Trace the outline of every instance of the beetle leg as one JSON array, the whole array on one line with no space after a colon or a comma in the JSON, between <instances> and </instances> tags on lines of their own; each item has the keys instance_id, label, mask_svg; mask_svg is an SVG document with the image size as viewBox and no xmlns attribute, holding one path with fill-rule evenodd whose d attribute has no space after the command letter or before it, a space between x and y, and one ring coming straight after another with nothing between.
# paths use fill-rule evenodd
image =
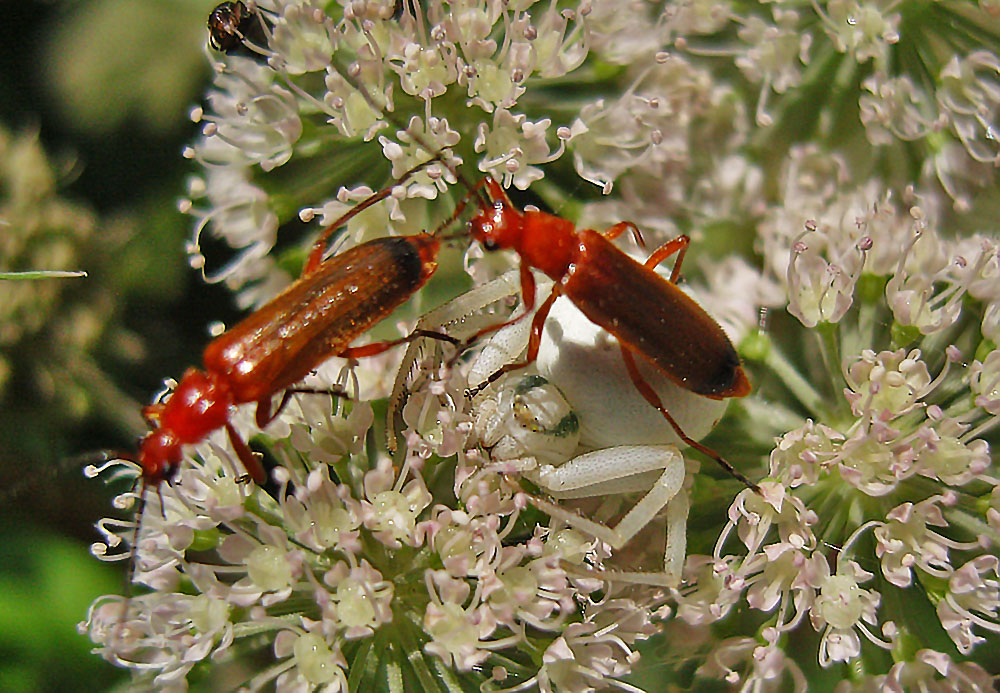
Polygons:
<instances>
[{"instance_id":1,"label":"beetle leg","mask_svg":"<svg viewBox=\"0 0 1000 693\"><path fill-rule=\"evenodd\" d=\"M536 283L530 268L522 262L520 266L520 273L522 301L524 310L519 314L503 322L482 328L464 341L463 348L470 345L483 336L495 332L519 321L528 315L534 308L536 296ZM553 288L553 294L557 292ZM547 308L545 314L549 313ZM529 363L535 359L531 358ZM550 304L551 300L546 301Z\"/></svg>"},{"instance_id":2,"label":"beetle leg","mask_svg":"<svg viewBox=\"0 0 1000 693\"><path fill-rule=\"evenodd\" d=\"M559 296L558 285L554 285L551 293L538 309L532 321L531 329L526 356L523 361L507 364L490 375L485 381L466 391L466 397L471 399L506 373L526 367L535 361L537 357L545 322L554 301ZM476 336L497 330L521 319L524 313L516 318L480 331ZM530 306L525 306L530 312Z\"/></svg>"},{"instance_id":3,"label":"beetle leg","mask_svg":"<svg viewBox=\"0 0 1000 693\"><path fill-rule=\"evenodd\" d=\"M662 403L658 395L639 372L632 352L620 344L621 353L630 377L635 387L649 403L661 413L681 439L687 444L714 460L731 475L759 494L760 490L758 486L734 468L719 453L689 437L680 427Z\"/></svg>"},{"instance_id":4,"label":"beetle leg","mask_svg":"<svg viewBox=\"0 0 1000 693\"><path fill-rule=\"evenodd\" d=\"M642 235L638 227L632 222L624 221L615 224L601 233L609 240L613 240L627 230L631 232L636 243L639 247L645 249L645 243Z\"/></svg>"},{"instance_id":5,"label":"beetle leg","mask_svg":"<svg viewBox=\"0 0 1000 693\"><path fill-rule=\"evenodd\" d=\"M231 444L237 456L244 468L258 485L265 485L267 477L266 473L261 463L256 454L251 451L249 447L230 422L226 422L225 427ZM258 402L258 411L261 405Z\"/></svg>"},{"instance_id":6,"label":"beetle leg","mask_svg":"<svg viewBox=\"0 0 1000 693\"><path fill-rule=\"evenodd\" d=\"M399 344L411 342L419 338L431 338L446 342L457 346L461 344L461 341L444 333L431 330L417 329L405 337L392 340L379 341L355 347L347 347L337 355L344 358L362 358L377 355Z\"/></svg>"},{"instance_id":7,"label":"beetle leg","mask_svg":"<svg viewBox=\"0 0 1000 693\"><path fill-rule=\"evenodd\" d=\"M682 235L665 243L654 251L649 257L644 264L650 268L654 268L665 259L676 253L678 254L670 278L670 282L676 284L687 249L690 244L690 237L686 235Z\"/></svg>"},{"instance_id":8,"label":"beetle leg","mask_svg":"<svg viewBox=\"0 0 1000 693\"><path fill-rule=\"evenodd\" d=\"M307 394L326 395L332 397L349 397L338 385L332 388L324 389L298 387L288 388L284 392L277 408L272 413L271 408L272 397L267 397L257 402L257 407L255 411L255 423L259 429L263 429L277 418L291 399L292 395L299 394Z\"/></svg>"}]
</instances>

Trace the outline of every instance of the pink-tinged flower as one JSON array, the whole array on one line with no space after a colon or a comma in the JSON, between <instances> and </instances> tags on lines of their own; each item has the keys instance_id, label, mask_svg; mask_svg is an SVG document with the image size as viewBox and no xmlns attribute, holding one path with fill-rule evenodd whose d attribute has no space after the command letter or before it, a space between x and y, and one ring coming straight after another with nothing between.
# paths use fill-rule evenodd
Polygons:
<instances>
[{"instance_id":1,"label":"pink-tinged flower","mask_svg":"<svg viewBox=\"0 0 1000 693\"><path fill-rule=\"evenodd\" d=\"M945 254L947 247L936 235L927 235L919 226L912 236L899 260L899 265L886 286L886 298L895 318L900 324L917 328L923 335L946 330L957 320L962 311L961 300L964 287L950 281L946 271L949 258Z\"/></svg>"},{"instance_id":2,"label":"pink-tinged flower","mask_svg":"<svg viewBox=\"0 0 1000 693\"><path fill-rule=\"evenodd\" d=\"M891 693L902 693L916 688L944 693L959 693L966 691L973 693L986 693L995 689L997 678L973 662L955 662L948 654L928 649L922 649L915 653L911 661L897 662L881 682L882 689Z\"/></svg>"},{"instance_id":3,"label":"pink-tinged flower","mask_svg":"<svg viewBox=\"0 0 1000 693\"><path fill-rule=\"evenodd\" d=\"M851 364L847 372L849 390L845 390L845 397L851 404L853 413L857 416L865 416L872 420L888 421L908 413L926 393L931 380L926 364L921 359L921 353L918 349L908 352L902 349L892 352L875 352L867 350L862 352L861 359Z\"/></svg>"},{"instance_id":4,"label":"pink-tinged flower","mask_svg":"<svg viewBox=\"0 0 1000 693\"><path fill-rule=\"evenodd\" d=\"M378 461L376 468L366 473L364 478L365 498L361 504L361 515L365 527L375 532L375 536L389 548L396 549L403 543L413 546L420 545L420 539L416 531L417 517L433 500L420 477L415 477L399 488L389 459L384 457Z\"/></svg>"},{"instance_id":5,"label":"pink-tinged flower","mask_svg":"<svg viewBox=\"0 0 1000 693\"><path fill-rule=\"evenodd\" d=\"M347 673L347 663L337 643L330 643L320 634L306 630L300 632L296 630L282 630L276 637L274 643L274 655L279 661L284 659L275 683L277 691L294 691L311 690L318 686L326 693L338 693L348 691Z\"/></svg>"},{"instance_id":6,"label":"pink-tinged flower","mask_svg":"<svg viewBox=\"0 0 1000 693\"><path fill-rule=\"evenodd\" d=\"M762 692L788 690L788 685L796 693L803 693L808 690L808 683L803 672L796 662L779 647L772 643L762 645L757 640L747 637L734 637L722 640L716 644L706 661L696 672L699 676L724 681L732 686L742 683L741 690Z\"/></svg>"},{"instance_id":7,"label":"pink-tinged flower","mask_svg":"<svg viewBox=\"0 0 1000 693\"><path fill-rule=\"evenodd\" d=\"M693 586L677 596L677 617L692 625L704 625L714 623L726 617L739 600L743 583L735 578L730 562L720 562L709 556L699 555L692 555L687 558L684 569L685 582Z\"/></svg>"},{"instance_id":8,"label":"pink-tinged flower","mask_svg":"<svg viewBox=\"0 0 1000 693\"><path fill-rule=\"evenodd\" d=\"M334 484L322 468L311 471L304 485L296 487L294 495L285 498L282 502L285 519L296 540L317 552L333 549L356 555L361 549L359 542L360 533L359 528L362 523L362 505L352 497L348 486Z\"/></svg>"},{"instance_id":9,"label":"pink-tinged flower","mask_svg":"<svg viewBox=\"0 0 1000 693\"><path fill-rule=\"evenodd\" d=\"M926 93L921 89L917 88L908 76L896 77L880 72L865 78L863 86L868 93L859 98L860 118L869 141L875 145L890 145L894 140L911 141L925 137L931 133L936 123L930 120L935 110L934 104L928 102Z\"/></svg>"},{"instance_id":10,"label":"pink-tinged flower","mask_svg":"<svg viewBox=\"0 0 1000 693\"><path fill-rule=\"evenodd\" d=\"M490 640L497 627L497 623L489 606L481 602L481 589L469 600L470 589L468 583L452 578L443 572L427 571L428 592L432 597L424 614L423 627L432 640L424 647L428 652L437 656L460 671L467 671L487 660L490 649L506 647L517 639L517 634L506 639Z\"/></svg>"},{"instance_id":11,"label":"pink-tinged flower","mask_svg":"<svg viewBox=\"0 0 1000 693\"><path fill-rule=\"evenodd\" d=\"M971 391L976 397L975 404L994 416L1000 416L1000 349L992 350L982 361L976 360L970 368L970 381L969 386Z\"/></svg>"},{"instance_id":12,"label":"pink-tinged flower","mask_svg":"<svg viewBox=\"0 0 1000 693\"><path fill-rule=\"evenodd\" d=\"M154 685L166 688L183 684L185 677L197 663L209 656L222 655L234 641L233 624L230 620L230 605L224 600L201 595L193 596L177 594L165 591L128 599L110 596L95 600L88 614L89 635L103 657L118 665L137 668L152 665L156 672L152 681Z\"/></svg>"},{"instance_id":13,"label":"pink-tinged flower","mask_svg":"<svg viewBox=\"0 0 1000 693\"><path fill-rule=\"evenodd\" d=\"M788 310L807 327L814 327L821 322L835 323L841 320L852 304L855 287L864 266L865 252L870 244L870 239L866 239L857 246L855 253L848 255L839 262L831 262L822 257L809 243L811 231L807 222L807 230L791 245L791 258L787 267L786 280L789 298Z\"/></svg>"},{"instance_id":14,"label":"pink-tinged flower","mask_svg":"<svg viewBox=\"0 0 1000 693\"><path fill-rule=\"evenodd\" d=\"M971 440L967 443L963 440L970 427L953 418L944 418L938 415L938 410L932 407L928 412L932 419L932 424L920 428L916 433L918 440L914 443L915 461L919 473L930 478L939 480L950 486L959 487L981 477L991 464L989 444L981 439Z\"/></svg>"},{"instance_id":15,"label":"pink-tinged flower","mask_svg":"<svg viewBox=\"0 0 1000 693\"><path fill-rule=\"evenodd\" d=\"M871 496L884 496L895 490L900 482L912 476L915 472L913 464L914 453L910 445L900 437L900 432L881 424L877 423L867 429L863 426L858 426L853 435L845 441L836 458L841 478L865 494Z\"/></svg>"},{"instance_id":16,"label":"pink-tinged flower","mask_svg":"<svg viewBox=\"0 0 1000 693\"><path fill-rule=\"evenodd\" d=\"M811 486L817 483L821 476L827 475L834 462L835 457L844 439L843 435L827 426L814 423L810 418L802 427L784 434L777 442L770 456L769 474L792 488L805 484Z\"/></svg>"},{"instance_id":17,"label":"pink-tinged flower","mask_svg":"<svg viewBox=\"0 0 1000 693\"><path fill-rule=\"evenodd\" d=\"M323 583L330 588L330 592L318 592L316 598L323 611L324 627L332 631L341 630L347 640L373 636L376 629L393 621L391 605L394 597L394 585L383 579L381 574L364 559L360 564L352 567L346 561L339 562L323 575Z\"/></svg>"},{"instance_id":18,"label":"pink-tinged flower","mask_svg":"<svg viewBox=\"0 0 1000 693\"><path fill-rule=\"evenodd\" d=\"M627 599L606 599L599 602L588 604L582 622L570 624L563 633L549 644L542 656L542 666L533 682L545 693L564 690L594 691L597 687L613 686L627 690L631 688L627 683L617 680L628 672L637 653L634 649L636 643L653 635L659 628L649 620L649 607Z\"/></svg>"},{"instance_id":19,"label":"pink-tinged flower","mask_svg":"<svg viewBox=\"0 0 1000 693\"><path fill-rule=\"evenodd\" d=\"M803 616L814 600L822 570L822 557L816 554L811 556L787 543L778 543L766 546L761 557L758 574L747 578L747 603L752 607L762 611L772 611L780 604L784 611L794 608L794 614L780 613L776 627L787 629L794 627Z\"/></svg>"},{"instance_id":20,"label":"pink-tinged flower","mask_svg":"<svg viewBox=\"0 0 1000 693\"><path fill-rule=\"evenodd\" d=\"M766 99L771 88L779 95L798 85L802 77L803 68L810 63L810 49L813 39L811 32L801 30L799 25L800 15L794 11L778 7L771 7L773 23L755 15L747 16L740 21L739 38L746 45L734 62L747 78L763 85L758 99L756 123L764 128L773 122L773 117L767 113Z\"/></svg>"},{"instance_id":21,"label":"pink-tinged flower","mask_svg":"<svg viewBox=\"0 0 1000 693\"><path fill-rule=\"evenodd\" d=\"M901 21L901 14L891 11L897 7L889 2L857 2L853 0L835 0L826 4L826 13L820 12L823 21L823 26L837 50L849 53L855 61L862 64L872 59L878 69L885 69L890 47L899 41L899 25Z\"/></svg>"},{"instance_id":22,"label":"pink-tinged flower","mask_svg":"<svg viewBox=\"0 0 1000 693\"><path fill-rule=\"evenodd\" d=\"M523 114L514 115L504 108L495 111L492 125L481 124L474 146L476 151L487 154L487 158L479 163L480 170L493 176L507 187L512 185L521 190L527 189L532 182L541 178L544 174L535 164L543 164L556 159L563 153L569 134L568 128L559 134L559 148L553 153L546 141L546 134L551 122L548 118L534 123L527 120Z\"/></svg>"},{"instance_id":23,"label":"pink-tinged flower","mask_svg":"<svg viewBox=\"0 0 1000 693\"><path fill-rule=\"evenodd\" d=\"M993 633L1000 633L1000 612L1000 583L998 569L999 559L994 555L981 555L965 563L950 576L945 596L937 603L937 612L943 626L961 653L968 654L978 644L985 642L985 638L975 633L973 629L977 627Z\"/></svg>"},{"instance_id":24,"label":"pink-tinged flower","mask_svg":"<svg viewBox=\"0 0 1000 693\"><path fill-rule=\"evenodd\" d=\"M858 631L874 642L874 637L863 624L875 625L877 621L877 610L881 600L878 592L862 589L858 584L871 579L872 574L865 571L853 561L846 561L836 574L827 574L819 581L819 591L810 614L813 627L818 631L822 631L819 658L821 666L829 666L834 662L854 659L860 652L861 643Z\"/></svg>"},{"instance_id":25,"label":"pink-tinged flower","mask_svg":"<svg viewBox=\"0 0 1000 693\"><path fill-rule=\"evenodd\" d=\"M788 489L777 482L762 482L760 496L747 489L741 492L729 509L729 522L720 535L716 548L717 558L730 530L736 528L741 541L746 547L750 556L760 550L765 537L773 526L778 532L781 541L798 548L815 546L815 538L810 527L816 520L814 513L808 510L799 498L788 493Z\"/></svg>"},{"instance_id":26,"label":"pink-tinged flower","mask_svg":"<svg viewBox=\"0 0 1000 693\"><path fill-rule=\"evenodd\" d=\"M949 548L967 549L976 546L956 542L930 528L949 526L939 506L945 499L939 495L916 504L905 503L895 508L886 515L887 522L873 530L877 541L876 554L882 561L882 571L888 581L898 587L907 587L912 584L914 567L936 577L947 578L952 571L948 552Z\"/></svg>"},{"instance_id":27,"label":"pink-tinged flower","mask_svg":"<svg viewBox=\"0 0 1000 693\"><path fill-rule=\"evenodd\" d=\"M1000 79L1000 60L995 53L982 49L961 57L954 55L940 73L941 88L938 94L938 101L951 126L971 156L977 161L995 165L1000 152L995 144L990 146L988 133L992 126L988 114L995 116L1000 108L1000 93L996 90Z\"/></svg>"}]
</instances>

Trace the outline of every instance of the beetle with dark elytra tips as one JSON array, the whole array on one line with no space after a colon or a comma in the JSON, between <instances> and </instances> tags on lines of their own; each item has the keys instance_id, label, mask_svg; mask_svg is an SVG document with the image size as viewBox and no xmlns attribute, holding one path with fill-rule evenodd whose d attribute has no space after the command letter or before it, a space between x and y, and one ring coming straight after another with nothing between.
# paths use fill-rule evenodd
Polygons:
<instances>
[{"instance_id":1,"label":"beetle with dark elytra tips","mask_svg":"<svg viewBox=\"0 0 1000 693\"><path fill-rule=\"evenodd\" d=\"M199 442L213 431L224 427L239 460L257 483L263 483L263 469L230 422L233 406L256 402L256 424L261 429L275 418L295 390L294 385L332 356L355 358L376 355L396 345L424 336L455 343L456 339L424 329L402 338L352 347L350 343L388 315L423 286L436 269L440 243L437 233L377 238L323 260L328 235L358 213L391 195L394 185L372 195L329 226L314 244L301 276L273 299L211 342L203 354L204 371L189 368L167 401L144 407L143 414L153 427L140 443L140 451L134 461L140 466L143 483L155 486L169 478L181 461L182 446ZM405 173L395 184L400 184L438 158L434 157ZM279 393L285 393L278 407L272 411L272 398Z\"/></svg>"},{"instance_id":2,"label":"beetle with dark elytra tips","mask_svg":"<svg viewBox=\"0 0 1000 693\"><path fill-rule=\"evenodd\" d=\"M467 393L471 397L506 373L522 368L536 361L545 321L555 299L564 294L586 317L618 340L623 360L632 383L647 402L661 414L682 441L718 462L727 472L757 492L759 488L712 449L688 437L636 367L637 355L681 388L713 400L747 396L751 388L736 350L720 326L692 299L675 285L690 239L683 235L657 248L643 264L636 261L610 242L628 230L641 242L640 230L630 222L619 222L603 232L578 228L566 219L540 211L520 211L513 206L500 184L488 176L482 183L492 204L481 203L468 224L469 233L489 252L512 248L519 256L523 312L510 320L481 329L468 342L522 319L534 309L536 293L532 267L555 281L551 295L539 306L533 318L526 356L522 361L505 365ZM653 270L658 264L672 255L677 256L669 281ZM461 213L464 201L454 215Z\"/></svg>"}]
</instances>

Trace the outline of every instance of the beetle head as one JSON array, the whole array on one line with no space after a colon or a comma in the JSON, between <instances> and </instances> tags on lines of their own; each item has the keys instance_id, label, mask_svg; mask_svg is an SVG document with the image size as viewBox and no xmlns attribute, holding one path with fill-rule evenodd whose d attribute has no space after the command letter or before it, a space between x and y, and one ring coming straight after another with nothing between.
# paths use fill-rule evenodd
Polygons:
<instances>
[{"instance_id":1,"label":"beetle head","mask_svg":"<svg viewBox=\"0 0 1000 693\"><path fill-rule=\"evenodd\" d=\"M522 214L511 203L500 184L490 177L485 180L490 205L485 200L467 225L473 238L481 242L487 251L503 249L519 249L523 229Z\"/></svg>"}]
</instances>

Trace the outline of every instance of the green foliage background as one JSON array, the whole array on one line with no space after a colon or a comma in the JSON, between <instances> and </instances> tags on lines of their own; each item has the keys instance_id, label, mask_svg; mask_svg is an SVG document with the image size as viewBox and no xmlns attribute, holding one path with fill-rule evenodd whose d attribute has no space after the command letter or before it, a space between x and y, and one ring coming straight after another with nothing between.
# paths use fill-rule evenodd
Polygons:
<instances>
[{"instance_id":1,"label":"green foliage background","mask_svg":"<svg viewBox=\"0 0 1000 693\"><path fill-rule=\"evenodd\" d=\"M0 132L23 145L37 139L57 184L52 194L78 213L77 225L93 224L66 244L72 263L90 273L87 279L42 280L60 282L40 329L0 344L0 359L9 367L0 389L0 691L110 691L123 679L119 670L89 654L90 640L75 631L94 596L123 590L123 565L103 566L89 555L88 544L99 539L93 524L108 513L114 490L84 479L80 470L101 450L132 449L142 428L138 407L160 388L163 377L176 376L198 359L209 322L235 316L229 295L205 284L188 267L181 251L191 223L176 210L188 167L179 152L195 131L186 114L197 102L210 75L204 55L205 21L214 0L101 0L48 2L3 2L0 38ZM40 254L7 258L0 249L0 270L65 269L21 266ZM16 287L0 281L0 302L11 300ZM0 206L13 194L7 179L0 181ZM53 229L31 243L61 243ZM1 234L14 234L24 229L4 226Z\"/></svg>"}]
</instances>

